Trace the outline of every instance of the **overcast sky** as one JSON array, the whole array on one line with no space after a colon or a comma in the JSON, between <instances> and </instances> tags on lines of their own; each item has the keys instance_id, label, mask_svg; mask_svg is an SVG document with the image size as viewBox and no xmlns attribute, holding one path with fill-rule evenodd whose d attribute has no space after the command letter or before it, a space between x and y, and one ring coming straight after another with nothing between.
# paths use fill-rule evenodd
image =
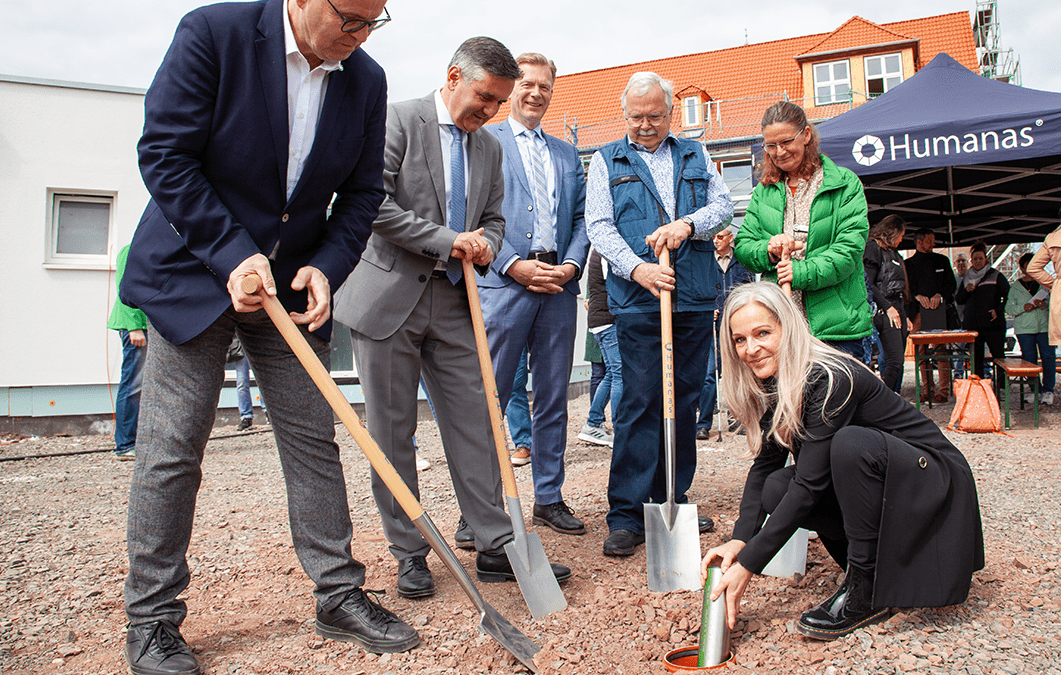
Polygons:
<instances>
[{"instance_id":1,"label":"overcast sky","mask_svg":"<svg viewBox=\"0 0 1061 675\"><path fill-rule=\"evenodd\" d=\"M561 74L797 36L832 31L854 15L882 23L975 9L976 0L794 0L790 2L761 2L649 0L544 0L526 5L471 1L460 3L437 0L390 0L388 8L394 20L371 37L365 48L387 70L392 102L420 96L441 84L450 55L464 38L485 34L503 41L514 53L537 50L555 60ZM50 0L43 2L0 0L0 74L147 88L182 15L205 2L198 0L109 0L100 3L81 0ZM1061 93L1061 71L1057 49L1061 34L1061 3L1057 0L998 0L1003 49L1012 47L1020 57L1024 86Z\"/></svg>"}]
</instances>

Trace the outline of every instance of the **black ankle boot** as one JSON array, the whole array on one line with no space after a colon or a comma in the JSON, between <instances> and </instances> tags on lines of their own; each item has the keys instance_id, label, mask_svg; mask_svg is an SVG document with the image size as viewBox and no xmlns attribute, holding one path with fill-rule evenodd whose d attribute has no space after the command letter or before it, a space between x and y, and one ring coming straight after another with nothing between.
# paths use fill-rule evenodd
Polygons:
<instances>
[{"instance_id":1,"label":"black ankle boot","mask_svg":"<svg viewBox=\"0 0 1061 675\"><path fill-rule=\"evenodd\" d=\"M844 581L837 591L825 602L803 614L797 625L797 630L802 634L815 639L831 641L845 636L862 627L885 620L888 616L888 608L875 609L872 604L873 584L874 576L873 572L850 565Z\"/></svg>"}]
</instances>

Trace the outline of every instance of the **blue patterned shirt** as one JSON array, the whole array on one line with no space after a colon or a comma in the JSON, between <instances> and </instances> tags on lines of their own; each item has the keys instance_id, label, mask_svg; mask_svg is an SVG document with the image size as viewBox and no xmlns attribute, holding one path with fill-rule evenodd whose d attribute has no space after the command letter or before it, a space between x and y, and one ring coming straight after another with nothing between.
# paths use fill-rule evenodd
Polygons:
<instances>
[{"instance_id":1,"label":"blue patterned shirt","mask_svg":"<svg viewBox=\"0 0 1061 675\"><path fill-rule=\"evenodd\" d=\"M671 134L652 152L626 139L648 167L667 213L676 218L687 215L693 219L696 239L710 239L732 222L733 205L728 188L717 172L715 165L701 145L697 150L703 153L710 178L706 205L691 214L674 214L675 206L672 147L674 138ZM592 244L610 264L612 272L629 281L635 267L645 261L635 254L618 231L614 219L614 207L606 163L598 151L593 155L587 179L586 218L588 236Z\"/></svg>"}]
</instances>

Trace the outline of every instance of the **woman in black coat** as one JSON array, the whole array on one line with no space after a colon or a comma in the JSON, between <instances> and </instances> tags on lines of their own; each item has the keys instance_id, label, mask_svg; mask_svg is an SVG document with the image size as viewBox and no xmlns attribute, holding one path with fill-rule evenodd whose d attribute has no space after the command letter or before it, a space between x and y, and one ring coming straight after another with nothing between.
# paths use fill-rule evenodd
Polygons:
<instances>
[{"instance_id":1,"label":"woman in black coat","mask_svg":"<svg viewBox=\"0 0 1061 675\"><path fill-rule=\"evenodd\" d=\"M962 287L958 289L955 299L958 304L965 304L963 327L978 334L973 346L973 373L981 377L990 376L984 372L985 344L990 350L993 358L1003 358L1005 354L1006 319L1004 311L1009 292L1009 282L1005 276L987 263L986 246L983 242L977 242L971 247L970 256L971 267L964 277Z\"/></svg>"},{"instance_id":2,"label":"woman in black coat","mask_svg":"<svg viewBox=\"0 0 1061 675\"><path fill-rule=\"evenodd\" d=\"M905 360L905 349L908 330L904 299L907 284L904 264L896 249L904 237L906 226L905 221L897 215L889 215L870 228L869 236L863 256L863 263L872 297L878 309L872 320L881 340L884 365L881 376L885 386L898 393L901 383Z\"/></svg>"},{"instance_id":3,"label":"woman in black coat","mask_svg":"<svg viewBox=\"0 0 1061 675\"><path fill-rule=\"evenodd\" d=\"M804 635L829 641L888 617L888 607L941 606L965 602L973 573L984 566L983 538L975 484L967 461L934 424L888 388L864 366L812 337L802 314L774 283L755 283L734 289L724 309L721 344L725 393L735 417L746 426L750 453L754 456L731 541L708 551L702 565L720 564L724 574L713 599L727 591L729 625L734 626L741 598L753 575L760 573L799 527L815 530L836 562L847 571L843 584L828 600L804 613L796 627ZM790 453L795 462L785 468Z\"/></svg>"}]
</instances>

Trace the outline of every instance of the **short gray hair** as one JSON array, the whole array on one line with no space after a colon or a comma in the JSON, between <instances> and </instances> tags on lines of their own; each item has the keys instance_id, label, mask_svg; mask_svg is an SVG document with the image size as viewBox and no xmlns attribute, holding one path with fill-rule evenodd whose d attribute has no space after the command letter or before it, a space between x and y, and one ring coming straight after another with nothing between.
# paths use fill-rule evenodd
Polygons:
<instances>
[{"instance_id":1,"label":"short gray hair","mask_svg":"<svg viewBox=\"0 0 1061 675\"><path fill-rule=\"evenodd\" d=\"M509 50L501 43L493 38L485 37L473 37L462 43L453 56L446 70L457 65L463 78L473 81L482 79L484 71L496 77L515 81L521 79L521 73L518 65Z\"/></svg>"},{"instance_id":2,"label":"short gray hair","mask_svg":"<svg viewBox=\"0 0 1061 675\"><path fill-rule=\"evenodd\" d=\"M665 80L653 72L637 72L632 75L621 96L621 105L625 115L627 108L627 95L641 96L647 94L654 87L662 90L668 107L668 114L673 110L673 86L672 82Z\"/></svg>"}]
</instances>

